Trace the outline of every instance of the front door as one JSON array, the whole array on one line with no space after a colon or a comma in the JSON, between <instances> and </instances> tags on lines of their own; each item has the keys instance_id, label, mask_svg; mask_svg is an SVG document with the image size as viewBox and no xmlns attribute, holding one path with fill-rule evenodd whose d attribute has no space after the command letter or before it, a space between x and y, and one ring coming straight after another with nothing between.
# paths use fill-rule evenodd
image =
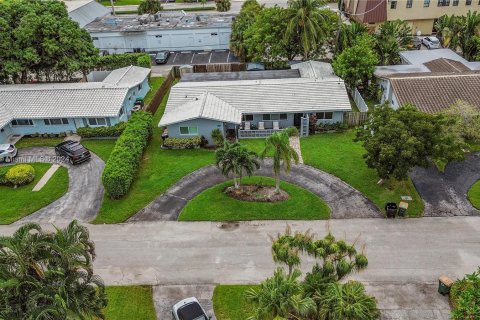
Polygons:
<instances>
[{"instance_id":1,"label":"front door","mask_svg":"<svg viewBox=\"0 0 480 320\"><path fill-rule=\"evenodd\" d=\"M295 113L294 116L294 126L298 128L300 128L301 124L301 119L303 115L303 113Z\"/></svg>"}]
</instances>

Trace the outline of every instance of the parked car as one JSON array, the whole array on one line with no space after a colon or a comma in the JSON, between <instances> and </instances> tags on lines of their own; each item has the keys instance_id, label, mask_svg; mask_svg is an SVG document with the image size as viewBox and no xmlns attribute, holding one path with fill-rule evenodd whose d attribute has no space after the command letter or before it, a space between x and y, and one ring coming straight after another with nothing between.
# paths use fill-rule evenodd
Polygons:
<instances>
[{"instance_id":1,"label":"parked car","mask_svg":"<svg viewBox=\"0 0 480 320\"><path fill-rule=\"evenodd\" d=\"M160 51L156 53L155 58L155 63L158 64L164 64L167 62L170 55L170 52L168 51Z\"/></svg>"},{"instance_id":2,"label":"parked car","mask_svg":"<svg viewBox=\"0 0 480 320\"><path fill-rule=\"evenodd\" d=\"M195 297L191 297L180 301L173 306L172 312L175 320L208 320L211 318L206 315L206 313L198 301Z\"/></svg>"},{"instance_id":3,"label":"parked car","mask_svg":"<svg viewBox=\"0 0 480 320\"><path fill-rule=\"evenodd\" d=\"M68 140L58 144L55 148L55 152L57 156L62 156L68 159L69 163L73 165L79 164L84 162L90 160L91 156L90 151L83 146L77 141Z\"/></svg>"},{"instance_id":4,"label":"parked car","mask_svg":"<svg viewBox=\"0 0 480 320\"><path fill-rule=\"evenodd\" d=\"M431 36L423 38L422 43L429 49L435 49L440 48L440 42L438 38L433 36Z\"/></svg>"},{"instance_id":5,"label":"parked car","mask_svg":"<svg viewBox=\"0 0 480 320\"><path fill-rule=\"evenodd\" d=\"M16 147L14 145L10 144L1 144L0 147L0 160L2 160L4 162L11 162L17 155L18 151Z\"/></svg>"}]
</instances>

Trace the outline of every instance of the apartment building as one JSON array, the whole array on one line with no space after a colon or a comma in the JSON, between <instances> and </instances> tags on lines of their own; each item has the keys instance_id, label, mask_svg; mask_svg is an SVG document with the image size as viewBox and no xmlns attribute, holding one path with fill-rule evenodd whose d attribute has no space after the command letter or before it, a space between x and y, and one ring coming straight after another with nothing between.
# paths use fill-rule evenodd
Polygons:
<instances>
[{"instance_id":1,"label":"apartment building","mask_svg":"<svg viewBox=\"0 0 480 320\"><path fill-rule=\"evenodd\" d=\"M480 0L343 0L344 10L356 21L366 24L370 29L374 30L385 21L391 21L399 19L407 21L410 25L414 34L428 35L432 33L436 19L445 14L465 15L469 10L476 11L480 11Z\"/></svg>"}]
</instances>

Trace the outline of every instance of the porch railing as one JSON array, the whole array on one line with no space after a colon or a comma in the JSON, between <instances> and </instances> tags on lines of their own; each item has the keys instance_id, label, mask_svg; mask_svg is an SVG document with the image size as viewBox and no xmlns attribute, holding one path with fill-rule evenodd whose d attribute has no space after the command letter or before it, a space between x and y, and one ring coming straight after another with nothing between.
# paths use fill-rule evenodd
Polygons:
<instances>
[{"instance_id":1,"label":"porch railing","mask_svg":"<svg viewBox=\"0 0 480 320\"><path fill-rule=\"evenodd\" d=\"M258 138L267 137L271 135L275 132L278 131L282 131L282 129L277 130L275 129L267 129L263 130L239 130L239 138Z\"/></svg>"}]
</instances>

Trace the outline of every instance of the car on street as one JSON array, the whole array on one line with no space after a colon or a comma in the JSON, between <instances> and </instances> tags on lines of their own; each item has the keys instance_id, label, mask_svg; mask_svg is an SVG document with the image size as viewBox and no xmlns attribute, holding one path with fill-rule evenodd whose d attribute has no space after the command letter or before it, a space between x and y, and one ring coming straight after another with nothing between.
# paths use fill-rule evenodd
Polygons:
<instances>
[{"instance_id":1,"label":"car on street","mask_svg":"<svg viewBox=\"0 0 480 320\"><path fill-rule=\"evenodd\" d=\"M422 43L429 49L436 49L440 48L440 42L438 38L433 36L431 36L423 38Z\"/></svg>"},{"instance_id":2,"label":"car on street","mask_svg":"<svg viewBox=\"0 0 480 320\"><path fill-rule=\"evenodd\" d=\"M14 145L10 144L0 144L0 160L2 160L4 162L11 162L17 155L18 151L16 147Z\"/></svg>"},{"instance_id":3,"label":"car on street","mask_svg":"<svg viewBox=\"0 0 480 320\"><path fill-rule=\"evenodd\" d=\"M70 164L74 165L82 163L90 160L91 156L90 151L83 146L77 141L68 140L58 144L55 148L55 153L57 156L61 156L66 158Z\"/></svg>"},{"instance_id":4,"label":"car on street","mask_svg":"<svg viewBox=\"0 0 480 320\"><path fill-rule=\"evenodd\" d=\"M194 297L190 297L182 300L174 305L172 312L175 320L208 320L211 318L206 315L206 313L200 304L198 300Z\"/></svg>"},{"instance_id":5,"label":"car on street","mask_svg":"<svg viewBox=\"0 0 480 320\"><path fill-rule=\"evenodd\" d=\"M163 64L167 63L168 59L170 55L170 52L168 51L160 51L156 53L155 58L155 63L158 64Z\"/></svg>"}]
</instances>

